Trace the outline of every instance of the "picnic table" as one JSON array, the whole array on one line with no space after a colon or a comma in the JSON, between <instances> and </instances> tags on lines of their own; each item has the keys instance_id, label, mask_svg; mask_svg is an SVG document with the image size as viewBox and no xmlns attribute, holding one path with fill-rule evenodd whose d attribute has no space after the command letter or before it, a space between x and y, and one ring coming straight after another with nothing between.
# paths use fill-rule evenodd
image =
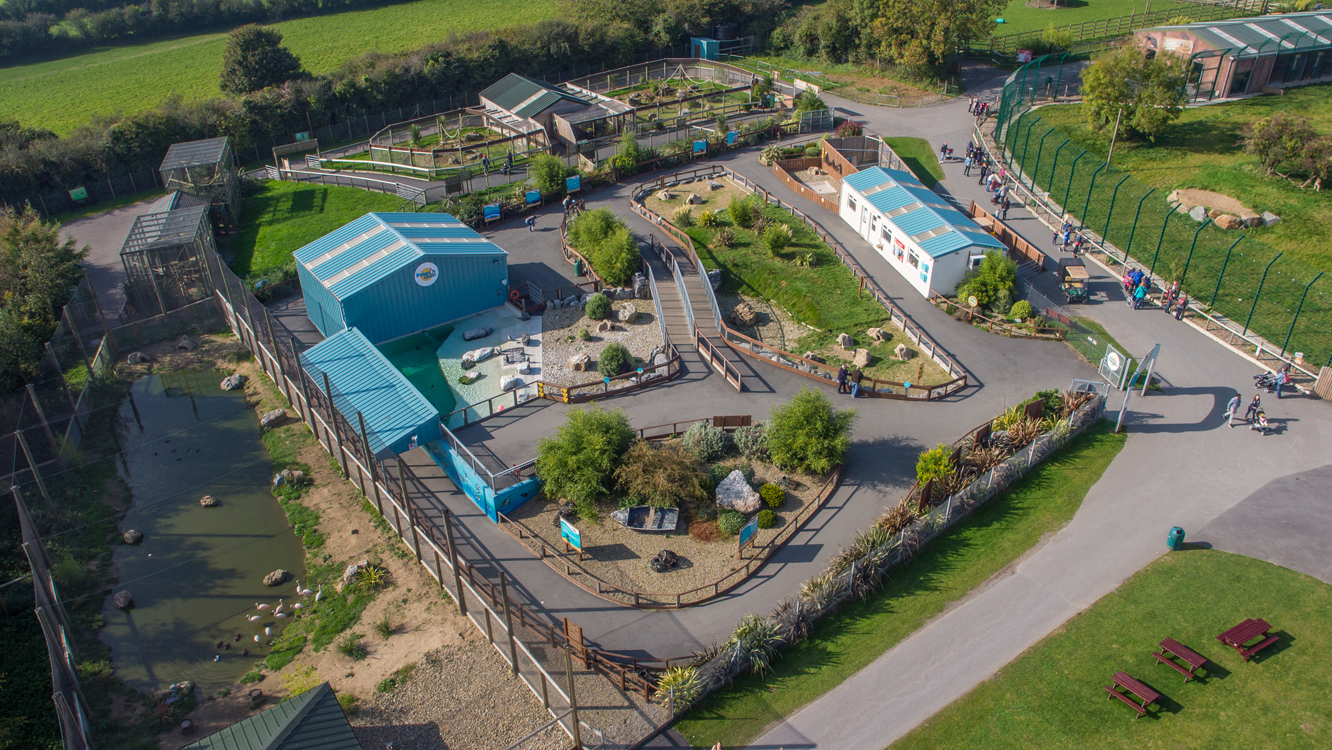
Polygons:
<instances>
[{"instance_id":1,"label":"picnic table","mask_svg":"<svg viewBox=\"0 0 1332 750\"><path fill-rule=\"evenodd\" d=\"M1115 673L1112 678L1113 684L1104 688L1108 694L1107 700L1111 695L1133 709L1136 713L1134 720L1147 713L1147 707L1158 700L1160 695L1149 687L1124 672L1120 671ZM1138 704L1127 695L1118 691L1116 687L1122 688L1142 702Z\"/></svg>"},{"instance_id":2,"label":"picnic table","mask_svg":"<svg viewBox=\"0 0 1332 750\"><path fill-rule=\"evenodd\" d=\"M1236 649L1247 663L1252 655L1278 641L1278 636L1268 634L1271 629L1271 625L1260 619L1247 619L1238 625L1217 636L1218 640ZM1243 645L1256 638L1262 638L1260 642L1250 647Z\"/></svg>"},{"instance_id":3,"label":"picnic table","mask_svg":"<svg viewBox=\"0 0 1332 750\"><path fill-rule=\"evenodd\" d=\"M1172 639L1168 638L1160 641L1161 652L1152 654L1159 664L1164 663L1183 675L1185 683L1196 676L1193 672L1207 663L1207 659ZM1187 668L1174 661L1172 657L1178 658L1186 664Z\"/></svg>"}]
</instances>

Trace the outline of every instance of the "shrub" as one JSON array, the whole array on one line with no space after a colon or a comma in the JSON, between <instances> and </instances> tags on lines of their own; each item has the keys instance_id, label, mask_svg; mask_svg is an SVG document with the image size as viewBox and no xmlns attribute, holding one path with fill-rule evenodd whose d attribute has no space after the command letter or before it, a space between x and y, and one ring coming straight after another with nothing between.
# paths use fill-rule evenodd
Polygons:
<instances>
[{"instance_id":1,"label":"shrub","mask_svg":"<svg viewBox=\"0 0 1332 750\"><path fill-rule=\"evenodd\" d=\"M727 536L736 536L747 522L745 515L732 509L720 509L717 521L720 531Z\"/></svg>"},{"instance_id":2,"label":"shrub","mask_svg":"<svg viewBox=\"0 0 1332 750\"><path fill-rule=\"evenodd\" d=\"M590 296L585 306L585 315L592 320L602 320L611 312L611 301L606 295L598 292Z\"/></svg>"},{"instance_id":3,"label":"shrub","mask_svg":"<svg viewBox=\"0 0 1332 750\"><path fill-rule=\"evenodd\" d=\"M615 473L618 489L626 495L653 506L678 507L687 501L707 501L709 494L705 484L706 478L699 466L697 456L679 444L667 442L655 447L649 442L640 440L633 443L623 456Z\"/></svg>"},{"instance_id":4,"label":"shrub","mask_svg":"<svg viewBox=\"0 0 1332 750\"><path fill-rule=\"evenodd\" d=\"M760 529L767 529L772 527L776 524L777 516L771 509L762 509L757 516L757 527Z\"/></svg>"},{"instance_id":5,"label":"shrub","mask_svg":"<svg viewBox=\"0 0 1332 750\"><path fill-rule=\"evenodd\" d=\"M854 410L834 411L828 397L821 392L805 387L786 404L773 408L767 428L767 441L774 463L783 468L818 474L824 474L842 462L850 444L850 432L856 416Z\"/></svg>"},{"instance_id":6,"label":"shrub","mask_svg":"<svg viewBox=\"0 0 1332 750\"><path fill-rule=\"evenodd\" d=\"M364 591L375 591L387 587L390 582L390 571L382 565L372 564L361 568L356 577L356 582L359 588Z\"/></svg>"},{"instance_id":7,"label":"shrub","mask_svg":"<svg viewBox=\"0 0 1332 750\"><path fill-rule=\"evenodd\" d=\"M720 223L715 211L709 210L702 210L699 215L697 221L698 226L705 228L716 228Z\"/></svg>"},{"instance_id":8,"label":"shrub","mask_svg":"<svg viewBox=\"0 0 1332 750\"><path fill-rule=\"evenodd\" d=\"M568 242L588 260L596 274L610 284L616 286L627 286L639 265L639 251L636 239L623 222L606 208L580 212L568 225L567 234Z\"/></svg>"},{"instance_id":9,"label":"shrub","mask_svg":"<svg viewBox=\"0 0 1332 750\"><path fill-rule=\"evenodd\" d=\"M821 154L821 150L819 146L815 145L810 145L805 147L804 154L807 158L818 158Z\"/></svg>"},{"instance_id":10,"label":"shrub","mask_svg":"<svg viewBox=\"0 0 1332 750\"><path fill-rule=\"evenodd\" d=\"M922 452L919 457L916 468L918 482L922 487L931 480L944 478L954 471L951 459L952 449L940 443L935 448Z\"/></svg>"},{"instance_id":11,"label":"shrub","mask_svg":"<svg viewBox=\"0 0 1332 750\"><path fill-rule=\"evenodd\" d=\"M656 691L654 697L661 702L673 701L678 710L686 707L700 696L701 688L697 668L692 666L669 667L658 679Z\"/></svg>"},{"instance_id":12,"label":"shrub","mask_svg":"<svg viewBox=\"0 0 1332 750\"><path fill-rule=\"evenodd\" d=\"M1051 389L1036 392L1032 400L1040 400L1044 401L1043 412L1043 417L1058 417L1063 413L1064 407L1064 398L1062 393L1057 389Z\"/></svg>"},{"instance_id":13,"label":"shrub","mask_svg":"<svg viewBox=\"0 0 1332 750\"><path fill-rule=\"evenodd\" d=\"M782 147L771 145L766 147L760 152L759 162L765 166L769 166L776 161L783 159Z\"/></svg>"},{"instance_id":14,"label":"shrub","mask_svg":"<svg viewBox=\"0 0 1332 750\"><path fill-rule=\"evenodd\" d=\"M1012 319L1028 320L1034 316L1034 311L1029 301L1025 300L1019 300L1012 305L1008 317Z\"/></svg>"},{"instance_id":15,"label":"shrub","mask_svg":"<svg viewBox=\"0 0 1332 750\"><path fill-rule=\"evenodd\" d=\"M847 120L840 124L836 130L836 136L840 138L843 137L853 137L863 135L863 123Z\"/></svg>"},{"instance_id":16,"label":"shrub","mask_svg":"<svg viewBox=\"0 0 1332 750\"><path fill-rule=\"evenodd\" d=\"M692 207L688 205L684 205L676 208L673 212L672 217L673 221L678 227L685 228L692 226L695 222L692 213Z\"/></svg>"},{"instance_id":17,"label":"shrub","mask_svg":"<svg viewBox=\"0 0 1332 750\"><path fill-rule=\"evenodd\" d=\"M396 633L398 626L390 618L387 612L374 624L375 631L382 637L386 639L390 637Z\"/></svg>"},{"instance_id":18,"label":"shrub","mask_svg":"<svg viewBox=\"0 0 1332 750\"><path fill-rule=\"evenodd\" d=\"M725 227L721 227L716 230L710 246L717 249L725 249L731 247L735 239L735 233L731 228Z\"/></svg>"},{"instance_id":19,"label":"shrub","mask_svg":"<svg viewBox=\"0 0 1332 750\"><path fill-rule=\"evenodd\" d=\"M342 693L337 696L338 702L347 716L356 716L359 712L359 698L353 694L349 693Z\"/></svg>"},{"instance_id":20,"label":"shrub","mask_svg":"<svg viewBox=\"0 0 1332 750\"><path fill-rule=\"evenodd\" d=\"M586 328L581 328L577 335L579 340L584 341L591 341L593 337L592 336L590 331Z\"/></svg>"},{"instance_id":21,"label":"shrub","mask_svg":"<svg viewBox=\"0 0 1332 750\"><path fill-rule=\"evenodd\" d=\"M711 463L722 458L731 452L735 446L733 438L724 430L706 422L699 422L690 426L684 434L682 443L697 455L700 460L706 463Z\"/></svg>"},{"instance_id":22,"label":"shrub","mask_svg":"<svg viewBox=\"0 0 1332 750\"><path fill-rule=\"evenodd\" d=\"M793 233L789 225L781 223L772 223L765 231L763 235L763 242L770 252L777 253L789 246L793 238Z\"/></svg>"},{"instance_id":23,"label":"shrub","mask_svg":"<svg viewBox=\"0 0 1332 750\"><path fill-rule=\"evenodd\" d=\"M538 443L536 473L544 484L544 491L549 497L571 500L584 517L595 518L595 499L609 491L609 484L621 457L635 437L626 414L620 410L608 412L594 406L586 410L571 410L554 437L544 438Z\"/></svg>"},{"instance_id":24,"label":"shrub","mask_svg":"<svg viewBox=\"0 0 1332 750\"><path fill-rule=\"evenodd\" d=\"M817 95L810 91L805 91L795 98L795 108L796 112L816 111L828 109L826 103Z\"/></svg>"},{"instance_id":25,"label":"shrub","mask_svg":"<svg viewBox=\"0 0 1332 750\"><path fill-rule=\"evenodd\" d=\"M717 520L694 520L689 527L689 532L690 536L699 541L704 542L716 541L721 538L721 534Z\"/></svg>"},{"instance_id":26,"label":"shrub","mask_svg":"<svg viewBox=\"0 0 1332 750\"><path fill-rule=\"evenodd\" d=\"M814 267L817 263L817 257L812 251L797 253L792 259L792 264L797 267Z\"/></svg>"},{"instance_id":27,"label":"shrub","mask_svg":"<svg viewBox=\"0 0 1332 750\"><path fill-rule=\"evenodd\" d=\"M541 191L543 198L555 198L563 194L565 190L565 179L570 173L570 169L566 166L561 158L547 154L543 154L534 158L529 165L529 171L534 186Z\"/></svg>"},{"instance_id":28,"label":"shrub","mask_svg":"<svg viewBox=\"0 0 1332 750\"><path fill-rule=\"evenodd\" d=\"M966 273L957 288L957 296L963 300L972 295L976 296L980 306L989 307L1002 293L1008 295L1007 299L1011 300L1011 294L1016 284L1017 267L1015 262L999 251L993 250L987 252L979 268L970 270ZM1000 312L1008 312L1009 306L1005 305Z\"/></svg>"},{"instance_id":29,"label":"shrub","mask_svg":"<svg viewBox=\"0 0 1332 750\"><path fill-rule=\"evenodd\" d=\"M354 661L364 660L368 656L368 651L365 645L360 642L362 635L351 633L338 644L337 648L340 653Z\"/></svg>"},{"instance_id":30,"label":"shrub","mask_svg":"<svg viewBox=\"0 0 1332 750\"><path fill-rule=\"evenodd\" d=\"M765 672L770 668L772 659L776 654L779 641L774 624L761 617L749 614L742 619L726 644L726 648L736 659L745 658L749 661L751 672L757 674Z\"/></svg>"},{"instance_id":31,"label":"shrub","mask_svg":"<svg viewBox=\"0 0 1332 750\"><path fill-rule=\"evenodd\" d=\"M759 493L765 504L770 508L778 508L783 504L785 497L785 491L780 487L770 483L762 485L759 489Z\"/></svg>"},{"instance_id":32,"label":"shrub","mask_svg":"<svg viewBox=\"0 0 1332 750\"><path fill-rule=\"evenodd\" d=\"M709 499L695 503L693 506L693 515L696 520L705 521L712 521L716 519L720 508L716 505L715 500Z\"/></svg>"},{"instance_id":33,"label":"shrub","mask_svg":"<svg viewBox=\"0 0 1332 750\"><path fill-rule=\"evenodd\" d=\"M731 201L728 207L728 212L733 224L738 227L746 229L750 228L753 223L754 213L753 208L747 199L736 199Z\"/></svg>"},{"instance_id":34,"label":"shrub","mask_svg":"<svg viewBox=\"0 0 1332 750\"><path fill-rule=\"evenodd\" d=\"M612 342L603 349L598 359L598 372L604 377L614 377L622 373L632 365L633 357L625 346L617 342Z\"/></svg>"},{"instance_id":35,"label":"shrub","mask_svg":"<svg viewBox=\"0 0 1332 750\"><path fill-rule=\"evenodd\" d=\"M766 423L761 422L751 426L738 428L733 434L733 439L739 452L748 459L755 461L768 461L770 457L767 444Z\"/></svg>"}]
</instances>

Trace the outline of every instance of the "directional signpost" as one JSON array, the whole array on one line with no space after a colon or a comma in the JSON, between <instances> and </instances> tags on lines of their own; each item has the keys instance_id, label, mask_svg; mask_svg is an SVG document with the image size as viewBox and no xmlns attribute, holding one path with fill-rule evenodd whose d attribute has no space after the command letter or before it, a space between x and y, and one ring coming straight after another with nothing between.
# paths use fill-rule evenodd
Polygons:
<instances>
[{"instance_id":1,"label":"directional signpost","mask_svg":"<svg viewBox=\"0 0 1332 750\"><path fill-rule=\"evenodd\" d=\"M571 548L577 551L579 555L579 560L582 561L583 549L581 542L581 535L579 530L565 518L560 518L561 535L567 546L566 551Z\"/></svg>"},{"instance_id":2,"label":"directional signpost","mask_svg":"<svg viewBox=\"0 0 1332 750\"><path fill-rule=\"evenodd\" d=\"M753 545L756 539L758 527L758 519L756 514L740 531L737 552L737 559L743 559L742 553L745 548Z\"/></svg>"}]
</instances>

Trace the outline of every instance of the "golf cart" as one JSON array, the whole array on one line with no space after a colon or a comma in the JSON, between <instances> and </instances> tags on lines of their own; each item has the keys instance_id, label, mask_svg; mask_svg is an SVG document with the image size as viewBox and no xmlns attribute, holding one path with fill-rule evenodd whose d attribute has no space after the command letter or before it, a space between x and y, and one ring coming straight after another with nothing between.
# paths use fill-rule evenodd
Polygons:
<instances>
[{"instance_id":1,"label":"golf cart","mask_svg":"<svg viewBox=\"0 0 1332 750\"><path fill-rule=\"evenodd\" d=\"M1065 293L1067 304L1082 303L1087 302L1089 275L1082 260L1078 258L1071 258L1059 261L1061 291Z\"/></svg>"}]
</instances>

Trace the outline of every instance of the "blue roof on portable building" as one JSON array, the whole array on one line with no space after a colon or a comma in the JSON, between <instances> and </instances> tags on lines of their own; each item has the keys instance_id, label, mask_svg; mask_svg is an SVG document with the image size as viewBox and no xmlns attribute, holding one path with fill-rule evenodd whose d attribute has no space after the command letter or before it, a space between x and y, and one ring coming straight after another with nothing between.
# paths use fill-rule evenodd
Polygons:
<instances>
[{"instance_id":1,"label":"blue roof on portable building","mask_svg":"<svg viewBox=\"0 0 1332 750\"><path fill-rule=\"evenodd\" d=\"M319 387L323 388L323 375L328 374L336 407L357 428L355 416L359 411L364 419L372 452L377 456L403 451L414 434L420 444L438 438L438 410L353 326L336 333L301 355L302 365Z\"/></svg>"},{"instance_id":2,"label":"blue roof on portable building","mask_svg":"<svg viewBox=\"0 0 1332 750\"><path fill-rule=\"evenodd\" d=\"M844 182L863 196L867 202L875 208L932 257L936 258L967 247L978 246L1003 250L1005 246L973 221L925 186L913 175L906 171L886 169L876 166L867 168L844 178Z\"/></svg>"},{"instance_id":3,"label":"blue roof on portable building","mask_svg":"<svg viewBox=\"0 0 1332 750\"><path fill-rule=\"evenodd\" d=\"M508 255L505 251L452 216L444 214L388 213L368 213L294 252L295 259L339 300L344 300L397 270L432 255Z\"/></svg>"}]
</instances>

